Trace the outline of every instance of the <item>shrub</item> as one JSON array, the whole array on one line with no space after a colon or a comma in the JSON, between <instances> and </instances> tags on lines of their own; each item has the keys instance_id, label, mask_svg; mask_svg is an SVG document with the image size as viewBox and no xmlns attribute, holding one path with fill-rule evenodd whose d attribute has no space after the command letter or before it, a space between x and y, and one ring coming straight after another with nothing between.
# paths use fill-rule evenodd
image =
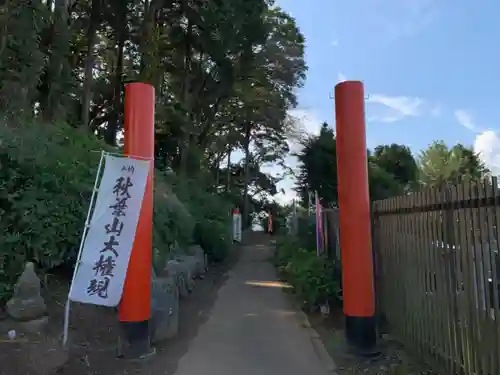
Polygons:
<instances>
[{"instance_id":1,"label":"shrub","mask_svg":"<svg viewBox=\"0 0 500 375\"><path fill-rule=\"evenodd\" d=\"M295 240L283 240L277 241L277 248L275 261L279 272L293 287L305 308L312 310L322 304L341 301L341 293L340 280L336 275L336 264L324 256L318 257L314 251L299 247L299 242Z\"/></svg>"},{"instance_id":2,"label":"shrub","mask_svg":"<svg viewBox=\"0 0 500 375\"><path fill-rule=\"evenodd\" d=\"M170 189L161 173L157 172L155 179L154 214L153 229L153 261L156 268L159 272L165 266L166 262L169 258L171 249L178 245L185 248L192 240L193 232L195 223L194 219L185 206Z\"/></svg>"},{"instance_id":3,"label":"shrub","mask_svg":"<svg viewBox=\"0 0 500 375\"><path fill-rule=\"evenodd\" d=\"M227 256L231 242L231 204L220 196L212 191L207 191L206 186L203 182L207 176L201 175L194 179L186 179L182 180L177 178L171 174L166 175L169 183L177 195L185 204L195 221L193 241L198 244L205 250L210 261L221 261Z\"/></svg>"},{"instance_id":4,"label":"shrub","mask_svg":"<svg viewBox=\"0 0 500 375\"><path fill-rule=\"evenodd\" d=\"M100 141L85 129L76 129L64 124L54 125L28 122L20 126L8 126L0 121L0 228L2 235L0 239L0 304L9 297L14 284L26 261L35 261L42 273L60 265L71 270L75 263L97 169L101 150L119 152L117 148L111 148ZM223 259L228 249L230 237L228 220L229 204L216 194L207 191L199 180L184 182L173 174L166 175L156 170L155 179L153 237L154 260L156 265L163 265L175 243L186 246L194 241L195 224L198 229L196 234L199 242L215 260Z\"/></svg>"},{"instance_id":5,"label":"shrub","mask_svg":"<svg viewBox=\"0 0 500 375\"><path fill-rule=\"evenodd\" d=\"M297 237L299 241L299 246L305 248L312 249L316 247L316 219L315 215L306 215L304 216L299 216L297 220Z\"/></svg>"},{"instance_id":6,"label":"shrub","mask_svg":"<svg viewBox=\"0 0 500 375\"><path fill-rule=\"evenodd\" d=\"M0 237L0 299L6 299L25 262L30 260L36 262L42 270L47 270L70 260L74 260L78 247L90 198L100 153L91 151L106 148L102 143L75 129L65 126L52 126L29 123L23 126L15 128L0 124L0 158L1 162L0 183L0 230L8 235Z\"/></svg>"},{"instance_id":7,"label":"shrub","mask_svg":"<svg viewBox=\"0 0 500 375\"><path fill-rule=\"evenodd\" d=\"M226 228L225 223L214 221L200 221L195 225L194 241L204 249L210 261L218 262L223 260L227 257L229 250L229 238L225 236Z\"/></svg>"}]
</instances>

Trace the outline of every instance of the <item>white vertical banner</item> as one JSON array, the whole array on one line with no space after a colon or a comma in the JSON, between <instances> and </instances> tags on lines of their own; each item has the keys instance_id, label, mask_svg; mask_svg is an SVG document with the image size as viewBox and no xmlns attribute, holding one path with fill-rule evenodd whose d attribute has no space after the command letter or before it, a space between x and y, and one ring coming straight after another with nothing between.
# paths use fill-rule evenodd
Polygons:
<instances>
[{"instance_id":1,"label":"white vertical banner","mask_svg":"<svg viewBox=\"0 0 500 375\"><path fill-rule=\"evenodd\" d=\"M242 219L241 214L238 208L237 208L233 210L232 220L233 218L233 241L237 242L241 242L242 238Z\"/></svg>"},{"instance_id":2,"label":"white vertical banner","mask_svg":"<svg viewBox=\"0 0 500 375\"><path fill-rule=\"evenodd\" d=\"M104 157L104 169L99 187L97 191L95 206L87 226L87 230L76 267L69 294L69 300L82 303L106 306L117 306L120 302L143 199L151 161L109 155L107 153Z\"/></svg>"}]
</instances>

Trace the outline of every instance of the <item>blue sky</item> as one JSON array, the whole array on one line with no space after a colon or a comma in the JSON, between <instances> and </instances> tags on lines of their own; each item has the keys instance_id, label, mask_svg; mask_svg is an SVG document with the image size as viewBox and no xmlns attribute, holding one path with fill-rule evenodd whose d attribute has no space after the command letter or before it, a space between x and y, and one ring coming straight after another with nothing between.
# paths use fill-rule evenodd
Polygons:
<instances>
[{"instance_id":1,"label":"blue sky","mask_svg":"<svg viewBox=\"0 0 500 375\"><path fill-rule=\"evenodd\" d=\"M344 79L362 80L368 97L366 108L368 147L372 148L379 144L398 143L408 145L416 155L434 140L443 140L451 145L458 142L473 146L496 173L500 173L500 26L497 19L500 12L500 2L492 0L332 0L276 0L278 5L293 16L306 39L306 61L309 68L305 85L298 92L299 106L289 113L299 120L304 129L313 133L318 130L321 122L326 121L334 127L334 101L330 98L335 84ZM279 185L287 191L286 197L290 198L293 181L288 179Z\"/></svg>"}]
</instances>

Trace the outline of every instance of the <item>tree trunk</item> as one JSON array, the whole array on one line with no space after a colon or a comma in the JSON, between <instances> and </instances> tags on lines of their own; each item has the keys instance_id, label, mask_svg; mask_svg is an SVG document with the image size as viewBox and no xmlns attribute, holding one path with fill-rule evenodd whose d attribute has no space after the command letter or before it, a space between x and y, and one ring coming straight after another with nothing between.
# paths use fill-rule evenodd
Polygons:
<instances>
[{"instance_id":1,"label":"tree trunk","mask_svg":"<svg viewBox=\"0 0 500 375\"><path fill-rule=\"evenodd\" d=\"M124 47L127 35L126 25L127 11L126 4L120 10L120 15L115 30L117 30L118 45L117 50L117 62L115 70L113 100L113 114L107 125L106 130L104 135L104 139L107 144L114 145L116 144L116 136L119 128L120 116L122 112L122 83L123 71Z\"/></svg>"},{"instance_id":2,"label":"tree trunk","mask_svg":"<svg viewBox=\"0 0 500 375\"><path fill-rule=\"evenodd\" d=\"M228 154L227 173L227 192L229 193L231 189L231 156L232 152L231 149L229 149Z\"/></svg>"},{"instance_id":3,"label":"tree trunk","mask_svg":"<svg viewBox=\"0 0 500 375\"><path fill-rule=\"evenodd\" d=\"M220 191L219 190L220 182L220 159L218 158L216 162L216 174L215 179L216 177L216 192Z\"/></svg>"},{"instance_id":4,"label":"tree trunk","mask_svg":"<svg viewBox=\"0 0 500 375\"><path fill-rule=\"evenodd\" d=\"M189 85L190 87L191 48L192 28L192 24L189 18L184 42L184 67L182 87L182 103L188 115L188 121L184 125L181 133L180 144L181 153L180 168L180 175L187 175L188 169L188 162L190 150L191 136L192 133L193 119L191 111ZM183 11L184 15L186 14L185 9Z\"/></svg>"},{"instance_id":5,"label":"tree trunk","mask_svg":"<svg viewBox=\"0 0 500 375\"><path fill-rule=\"evenodd\" d=\"M63 79L62 74L66 64L70 48L69 43L69 29L68 24L70 0L55 0L54 5L54 21L52 26L51 45L51 53L47 67L47 73L45 79L45 88L46 92L42 94L41 106L43 118L48 121L52 120L59 115L59 111L63 108L61 105L63 101L61 97L66 94L61 86Z\"/></svg>"},{"instance_id":6,"label":"tree trunk","mask_svg":"<svg viewBox=\"0 0 500 375\"><path fill-rule=\"evenodd\" d=\"M139 76L142 81L155 85L159 82L163 73L160 63L161 56L158 47L159 39L162 35L157 35L158 30L157 25L161 26L158 21L161 9L164 5L164 0L146 0L144 3L144 12L141 29L141 39L139 47L139 51L141 60L140 65L140 72Z\"/></svg>"},{"instance_id":7,"label":"tree trunk","mask_svg":"<svg viewBox=\"0 0 500 375\"><path fill-rule=\"evenodd\" d=\"M243 227L246 228L249 226L250 217L249 212L249 205L248 194L250 179L249 167L250 161L250 144L251 126L248 122L245 125L244 152L245 154L244 169L244 192L243 223Z\"/></svg>"},{"instance_id":8,"label":"tree trunk","mask_svg":"<svg viewBox=\"0 0 500 375\"><path fill-rule=\"evenodd\" d=\"M88 41L86 61L85 62L85 67L83 87L83 91L80 120L84 126L88 126L89 122L90 108L92 97L93 75L93 71L95 58L93 49L96 41L97 29L100 19L101 9L100 11L101 0L92 0L92 6L90 20L87 32Z\"/></svg>"},{"instance_id":9,"label":"tree trunk","mask_svg":"<svg viewBox=\"0 0 500 375\"><path fill-rule=\"evenodd\" d=\"M3 6L5 10L5 12L0 19L0 32L0 70L2 67L3 60L2 58L3 54L7 47L8 27L8 22L7 22L10 16L10 10L9 6L11 2L7 1L6 2Z\"/></svg>"}]
</instances>

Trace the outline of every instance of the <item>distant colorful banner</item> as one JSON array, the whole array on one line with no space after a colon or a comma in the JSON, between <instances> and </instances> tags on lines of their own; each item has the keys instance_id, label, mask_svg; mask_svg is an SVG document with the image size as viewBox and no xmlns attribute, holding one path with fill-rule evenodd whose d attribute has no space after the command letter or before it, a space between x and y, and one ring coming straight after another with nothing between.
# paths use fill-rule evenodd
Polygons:
<instances>
[{"instance_id":1,"label":"distant colorful banner","mask_svg":"<svg viewBox=\"0 0 500 375\"><path fill-rule=\"evenodd\" d=\"M318 193L319 192L315 191L315 200L316 222L316 232L317 256L320 256L323 252L323 233L322 212L322 208Z\"/></svg>"}]
</instances>

